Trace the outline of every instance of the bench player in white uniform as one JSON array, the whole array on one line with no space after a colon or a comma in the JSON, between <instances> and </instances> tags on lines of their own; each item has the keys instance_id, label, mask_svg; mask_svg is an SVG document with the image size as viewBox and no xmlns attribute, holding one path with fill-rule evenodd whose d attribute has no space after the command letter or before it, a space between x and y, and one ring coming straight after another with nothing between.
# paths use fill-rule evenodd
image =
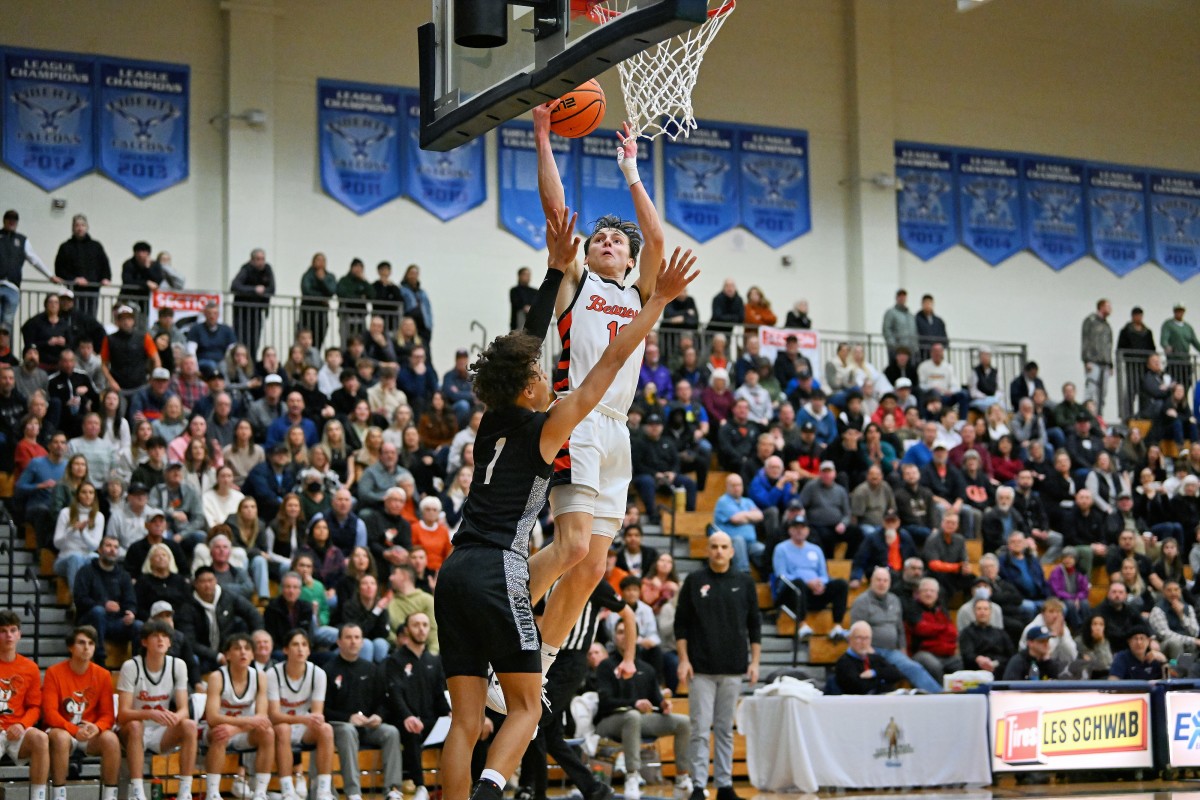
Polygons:
<instances>
[{"instance_id":1,"label":"bench player in white uniform","mask_svg":"<svg viewBox=\"0 0 1200 800\"><path fill-rule=\"evenodd\" d=\"M257 751L253 785L253 800L266 800L268 784L271 778L275 753L275 732L268 715L267 687L258 670L252 667L253 647L251 637L242 633L235 633L226 638L223 648L226 664L208 676L205 742L208 747L206 758L206 797L210 800L220 800L219 782L227 748L244 751L253 749Z\"/></svg>"},{"instance_id":2,"label":"bench player in white uniform","mask_svg":"<svg viewBox=\"0 0 1200 800\"><path fill-rule=\"evenodd\" d=\"M275 729L277 767L283 800L298 800L293 777L293 748L302 744L316 745L317 800L332 800L332 783L333 729L323 715L328 677L323 669L308 661L312 646L305 630L295 629L288 633L284 646L287 660L269 667L266 673L269 718ZM298 578L292 572L283 578Z\"/></svg>"},{"instance_id":3,"label":"bench player in white uniform","mask_svg":"<svg viewBox=\"0 0 1200 800\"><path fill-rule=\"evenodd\" d=\"M130 773L130 796L132 800L146 800L143 780L145 751L162 754L180 747L180 772L177 800L192 800L192 776L196 762L198 732L196 722L189 718L189 688L186 665L181 659L166 655L172 644L172 626L155 618L144 625L141 632L143 654L126 661L121 668L118 680L118 734L124 746ZM173 701L176 711L169 711Z\"/></svg>"},{"instance_id":4,"label":"bench player in white uniform","mask_svg":"<svg viewBox=\"0 0 1200 800\"><path fill-rule=\"evenodd\" d=\"M640 344L623 366L596 408L576 427L556 459L549 498L555 521L554 543L530 559L531 595L535 602L548 591L558 575L563 575L541 621L543 671L547 670L603 575L609 548L624 515L632 469L626 414L635 396L644 345ZM619 135L618 164L628 182L637 217L637 224L608 215L597 221L586 241L582 264L577 260L567 269L554 306L563 347L552 387L559 396L577 390L607 346L653 294L664 253L664 234L658 214L637 172L637 142L627 124ZM533 109L541 200L548 219L566 206L565 195L549 141L549 105ZM640 250L642 269L633 285L624 284L628 274L637 264Z\"/></svg>"}]
</instances>

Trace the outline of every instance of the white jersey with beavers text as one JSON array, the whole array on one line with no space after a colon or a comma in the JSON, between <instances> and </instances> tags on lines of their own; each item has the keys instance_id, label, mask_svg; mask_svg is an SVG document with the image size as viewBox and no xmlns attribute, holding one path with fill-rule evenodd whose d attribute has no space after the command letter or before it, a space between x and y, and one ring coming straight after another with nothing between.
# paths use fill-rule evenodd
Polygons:
<instances>
[{"instance_id":1,"label":"white jersey with beavers text","mask_svg":"<svg viewBox=\"0 0 1200 800\"><path fill-rule=\"evenodd\" d=\"M562 349L554 374L553 388L557 394L576 390L599 360L606 347L617 335L642 309L642 301L636 285L622 286L614 281L599 276L584 268L576 296L558 321L558 331L561 339ZM623 416L632 406L637 387L645 343L640 343L622 367L601 400L601 404Z\"/></svg>"},{"instance_id":2,"label":"white jersey with beavers text","mask_svg":"<svg viewBox=\"0 0 1200 800\"><path fill-rule=\"evenodd\" d=\"M316 701L323 702L326 694L327 676L323 669L310 662L305 662L305 674L294 684L286 673L286 663L277 663L267 670L267 696L269 701L279 701L281 712L293 716L305 716L312 713L312 703Z\"/></svg>"}]
</instances>

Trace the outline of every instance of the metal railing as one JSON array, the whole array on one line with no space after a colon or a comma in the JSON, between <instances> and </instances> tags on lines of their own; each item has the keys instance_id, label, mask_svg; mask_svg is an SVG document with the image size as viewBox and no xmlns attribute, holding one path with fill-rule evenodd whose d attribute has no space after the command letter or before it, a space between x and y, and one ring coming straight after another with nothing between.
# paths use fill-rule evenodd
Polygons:
<instances>
[{"instance_id":1,"label":"metal railing","mask_svg":"<svg viewBox=\"0 0 1200 800\"><path fill-rule=\"evenodd\" d=\"M1117 350L1114 368L1119 408L1122 419L1151 419L1152 410L1144 408L1140 398L1142 382L1147 370L1147 361L1154 351ZM1196 395L1196 382L1200 375L1200 355L1189 354L1184 356L1163 357L1164 371L1171 376L1173 383L1180 383L1184 386L1190 407L1194 408L1198 399Z\"/></svg>"},{"instance_id":2,"label":"metal railing","mask_svg":"<svg viewBox=\"0 0 1200 800\"><path fill-rule=\"evenodd\" d=\"M384 316L390 330L394 330L402 313L402 304L393 301L365 300L340 301L336 298L305 298L298 295L277 294L268 299L260 333L258 352L251 355L258 360L264 347L273 346L284 363L298 327L312 328L320 336L313 344L318 348L344 345L350 334L363 331L368 315ZM982 347L990 347L1002 394L1007 395L1007 386L1022 370L1028 356L1026 344L955 337L946 346L946 357L965 386ZM691 337L702 362L709 358L716 336L725 337L728 362L733 365L741 354L746 335L754 336L755 327L738 325L727 331L698 330L692 331L660 326L658 330L664 361L671 361L682 337ZM835 358L839 344L862 345L868 362L881 372L888 366L890 354L883 336L877 333L819 330L821 371ZM15 329L32 316L42 312L46 296L56 294L59 288L51 283L29 281L22 288ZM195 288L181 291L219 295L222 299L222 321L233 326L240 334L245 322L236 316L244 307L232 293ZM101 322L111 322L111 313L120 299L132 299L118 285L99 288L96 314ZM547 336L543 362L548 373L552 373L561 349L556 329L552 326ZM474 319L468 329L479 340L461 343L475 355L489 344L488 326ZM145 300L136 301L144 323L148 312ZM76 308L87 308L93 301L77 298ZM13 349L19 351L21 343L14 333ZM914 354L914 363L920 362L920 354ZM156 321L151 315L148 326Z\"/></svg>"}]
</instances>

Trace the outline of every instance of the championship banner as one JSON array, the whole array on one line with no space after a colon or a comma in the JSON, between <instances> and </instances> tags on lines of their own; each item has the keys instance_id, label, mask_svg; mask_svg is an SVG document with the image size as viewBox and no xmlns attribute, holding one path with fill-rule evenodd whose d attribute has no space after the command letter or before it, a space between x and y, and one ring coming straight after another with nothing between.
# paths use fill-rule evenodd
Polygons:
<instances>
[{"instance_id":1,"label":"championship banner","mask_svg":"<svg viewBox=\"0 0 1200 800\"><path fill-rule=\"evenodd\" d=\"M741 210L743 227L770 246L778 248L811 230L808 158L808 140L806 132L764 128L741 127L737 144L741 178Z\"/></svg>"},{"instance_id":2,"label":"championship banner","mask_svg":"<svg viewBox=\"0 0 1200 800\"><path fill-rule=\"evenodd\" d=\"M52 191L92 171L95 165L93 140L95 60L89 57L29 50L6 50L3 54L3 161L15 172L45 190Z\"/></svg>"},{"instance_id":3,"label":"championship banner","mask_svg":"<svg viewBox=\"0 0 1200 800\"><path fill-rule=\"evenodd\" d=\"M186 65L111 59L100 59L98 73L99 126L97 144L99 168L108 178L141 199L187 180L189 173L189 96L190 68Z\"/></svg>"},{"instance_id":4,"label":"championship banner","mask_svg":"<svg viewBox=\"0 0 1200 800\"><path fill-rule=\"evenodd\" d=\"M404 134L403 101L402 90L395 87L318 79L317 86L319 168L324 192L357 214L362 215L399 197L401 193L401 138Z\"/></svg>"},{"instance_id":5,"label":"championship banner","mask_svg":"<svg viewBox=\"0 0 1200 800\"><path fill-rule=\"evenodd\" d=\"M1141 768L1153 765L1148 693L1057 692L992 691L989 696L993 749L993 771L1000 772L1047 770Z\"/></svg>"},{"instance_id":6,"label":"championship banner","mask_svg":"<svg viewBox=\"0 0 1200 800\"><path fill-rule=\"evenodd\" d=\"M989 264L995 266L1025 248L1026 242L1022 221L1021 161L1019 156L1001 153L970 151L958 151L957 158L959 215L962 232L960 241Z\"/></svg>"},{"instance_id":7,"label":"championship banner","mask_svg":"<svg viewBox=\"0 0 1200 800\"><path fill-rule=\"evenodd\" d=\"M1184 691L1167 691L1165 695L1166 733L1168 740L1168 765L1177 768L1200 767L1200 693Z\"/></svg>"},{"instance_id":8,"label":"championship banner","mask_svg":"<svg viewBox=\"0 0 1200 800\"><path fill-rule=\"evenodd\" d=\"M948 148L913 143L897 142L895 148L896 176L902 187L897 196L897 207L899 238L904 247L922 260L927 261L957 244L957 207L953 193L955 184L954 151Z\"/></svg>"},{"instance_id":9,"label":"championship banner","mask_svg":"<svg viewBox=\"0 0 1200 800\"><path fill-rule=\"evenodd\" d=\"M692 131L689 137L663 142L667 221L701 244L737 226L740 220L738 162L736 148L737 130L732 127L701 122L699 129Z\"/></svg>"},{"instance_id":10,"label":"championship banner","mask_svg":"<svg viewBox=\"0 0 1200 800\"><path fill-rule=\"evenodd\" d=\"M1149 258L1149 242L1146 213L1146 174L1141 171L1119 166L1088 166L1087 171L1087 196L1092 256L1116 275L1123 276L1145 263Z\"/></svg>"},{"instance_id":11,"label":"championship banner","mask_svg":"<svg viewBox=\"0 0 1200 800\"><path fill-rule=\"evenodd\" d=\"M580 228L589 231L595 221L606 214L615 214L626 220L636 220L634 204L624 176L617 165L616 152L618 146L615 131L604 130L579 139L579 159L580 191L579 196ZM638 143L638 158L639 178L653 202L655 195L654 140L640 139Z\"/></svg>"},{"instance_id":12,"label":"championship banner","mask_svg":"<svg viewBox=\"0 0 1200 800\"><path fill-rule=\"evenodd\" d=\"M1027 155L1022 162L1024 182L1023 195L1029 249L1051 268L1061 270L1086 254L1087 248L1084 206L1084 169L1082 163Z\"/></svg>"},{"instance_id":13,"label":"championship banner","mask_svg":"<svg viewBox=\"0 0 1200 800\"><path fill-rule=\"evenodd\" d=\"M797 336L800 355L808 359L811 365L811 370L814 382L821 383L823 375L823 361L820 351L820 334L815 330L775 328L759 325L758 332L760 344L760 356L773 363L777 353L786 349L786 341L789 336Z\"/></svg>"},{"instance_id":14,"label":"championship banner","mask_svg":"<svg viewBox=\"0 0 1200 800\"><path fill-rule=\"evenodd\" d=\"M526 122L510 122L498 127L499 195L499 214L501 226L537 251L545 248L545 217L538 189L537 157L533 126ZM549 139L565 192L567 205L574 210L579 209L576 194L577 150L573 140L553 135ZM616 165L614 145L611 161L607 165L616 175L627 201L629 197L624 179ZM579 219L580 228L590 228L591 220L581 211ZM600 213L616 213L612 208Z\"/></svg>"},{"instance_id":15,"label":"championship banner","mask_svg":"<svg viewBox=\"0 0 1200 800\"><path fill-rule=\"evenodd\" d=\"M487 198L485 139L482 135L447 152L422 151L419 144L420 112L420 94L406 94L407 118L405 194L420 206L443 222L454 219L484 202Z\"/></svg>"},{"instance_id":16,"label":"championship banner","mask_svg":"<svg viewBox=\"0 0 1200 800\"><path fill-rule=\"evenodd\" d=\"M1151 231L1153 239L1155 261L1178 281L1183 282L1200 272L1200 177L1157 173L1150 176Z\"/></svg>"}]
</instances>

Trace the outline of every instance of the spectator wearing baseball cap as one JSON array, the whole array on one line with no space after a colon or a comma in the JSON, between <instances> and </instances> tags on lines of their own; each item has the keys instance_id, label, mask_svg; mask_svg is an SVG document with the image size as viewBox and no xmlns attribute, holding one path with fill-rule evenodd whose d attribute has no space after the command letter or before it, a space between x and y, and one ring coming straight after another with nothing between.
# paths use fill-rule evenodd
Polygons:
<instances>
[{"instance_id":1,"label":"spectator wearing baseball cap","mask_svg":"<svg viewBox=\"0 0 1200 800\"><path fill-rule=\"evenodd\" d=\"M153 338L142 328L138 327L136 313L130 306L122 305L116 309L117 329L105 339L100 352L103 372L108 387L121 392L123 397L130 397L147 384L149 374L154 369L162 366Z\"/></svg>"},{"instance_id":2,"label":"spectator wearing baseball cap","mask_svg":"<svg viewBox=\"0 0 1200 800\"><path fill-rule=\"evenodd\" d=\"M808 541L810 527L802 514L793 517L788 523L787 532L788 538L775 547L772 560L772 590L777 605L791 609L802 622L798 634L801 639L811 637L813 630L804 619L808 612L831 608L835 624L828 637L835 641L846 638L846 632L841 625L847 608L848 586L845 580L830 577L825 557L820 547Z\"/></svg>"},{"instance_id":3,"label":"spectator wearing baseball cap","mask_svg":"<svg viewBox=\"0 0 1200 800\"><path fill-rule=\"evenodd\" d=\"M1109 680L1158 680L1164 678L1164 668L1167 658L1163 652L1151 648L1153 633L1149 626L1140 622L1130 628L1126 637L1126 649L1114 654L1109 674Z\"/></svg>"},{"instance_id":4,"label":"spectator wearing baseball cap","mask_svg":"<svg viewBox=\"0 0 1200 800\"><path fill-rule=\"evenodd\" d=\"M1003 673L1003 681L1045 680L1051 680L1059 678L1064 665L1051 658L1051 641L1054 635L1044 624L1026 630L1026 647L1010 659Z\"/></svg>"},{"instance_id":5,"label":"spectator wearing baseball cap","mask_svg":"<svg viewBox=\"0 0 1200 800\"><path fill-rule=\"evenodd\" d=\"M168 399L173 396L178 396L170 389L171 373L163 367L156 367L151 371L149 384L136 392L130 400L129 412L132 419L136 421L143 419L153 421L162 419L164 408Z\"/></svg>"},{"instance_id":6,"label":"spectator wearing baseball cap","mask_svg":"<svg viewBox=\"0 0 1200 800\"><path fill-rule=\"evenodd\" d=\"M202 499L199 490L193 482L185 480L185 469L179 460L169 460L164 471L164 482L151 489L149 503L152 507L163 510L173 538L182 542L186 553L190 554L195 545L206 538L207 524L204 516Z\"/></svg>"},{"instance_id":7,"label":"spectator wearing baseball cap","mask_svg":"<svg viewBox=\"0 0 1200 800\"><path fill-rule=\"evenodd\" d=\"M106 535L116 537L120 544L119 558L125 559L129 547L146 535L146 523L154 509L148 506L149 487L141 483L131 483L128 488L125 503L115 504L111 509L106 530Z\"/></svg>"},{"instance_id":8,"label":"spectator wearing baseball cap","mask_svg":"<svg viewBox=\"0 0 1200 800\"><path fill-rule=\"evenodd\" d=\"M465 349L458 349L455 354L454 366L443 375L442 390L448 404L454 412L460 428L465 426L470 416L471 409L476 405L477 399L473 390L473 383L469 371L469 352ZM386 415L390 420L392 412Z\"/></svg>"},{"instance_id":9,"label":"spectator wearing baseball cap","mask_svg":"<svg viewBox=\"0 0 1200 800\"><path fill-rule=\"evenodd\" d=\"M152 549L155 545L162 544L169 550L172 557L172 566L181 573L187 575L190 563L179 543L173 539L166 539L167 525L166 514L163 510L147 506L145 516L145 525L142 538L132 543L127 550L124 565L135 583L139 581L142 574L150 571L150 565L146 563Z\"/></svg>"},{"instance_id":10,"label":"spectator wearing baseball cap","mask_svg":"<svg viewBox=\"0 0 1200 800\"><path fill-rule=\"evenodd\" d=\"M657 508L657 495L660 491L669 493L678 487L684 489L686 498L686 511L694 511L696 506L697 487L695 481L681 473L681 462L678 448L673 437L663 435L664 421L659 411L651 411L643 421L642 436L634 437L632 445L632 460L634 467L632 482L646 509L649 523L655 525L661 524L661 517Z\"/></svg>"},{"instance_id":11,"label":"spectator wearing baseball cap","mask_svg":"<svg viewBox=\"0 0 1200 800\"><path fill-rule=\"evenodd\" d=\"M844 542L846 546L845 559L853 559L862 540L862 533L857 525L852 524L849 493L837 480L836 467L832 461L826 460L820 463L818 479L808 482L800 492L799 498L805 509L808 522L811 527L814 542L819 545L826 558L831 559L838 543Z\"/></svg>"}]
</instances>

